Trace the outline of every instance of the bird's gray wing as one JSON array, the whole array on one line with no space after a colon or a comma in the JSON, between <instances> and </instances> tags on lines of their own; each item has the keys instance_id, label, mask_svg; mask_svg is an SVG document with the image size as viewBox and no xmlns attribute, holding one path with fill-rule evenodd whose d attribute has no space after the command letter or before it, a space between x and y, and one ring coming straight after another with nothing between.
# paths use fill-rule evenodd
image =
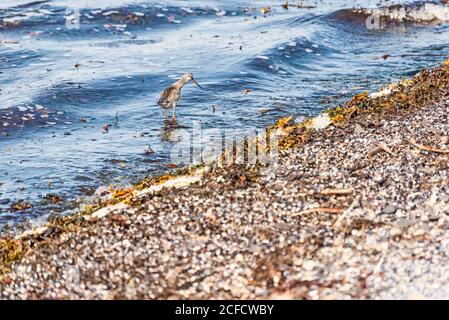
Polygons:
<instances>
[{"instance_id":1,"label":"bird's gray wing","mask_svg":"<svg viewBox=\"0 0 449 320\"><path fill-rule=\"evenodd\" d=\"M171 86L167 88L161 93L158 103L158 104L162 106L166 106L173 102L171 100L170 98L172 98L176 91L176 88L172 86Z\"/></svg>"}]
</instances>

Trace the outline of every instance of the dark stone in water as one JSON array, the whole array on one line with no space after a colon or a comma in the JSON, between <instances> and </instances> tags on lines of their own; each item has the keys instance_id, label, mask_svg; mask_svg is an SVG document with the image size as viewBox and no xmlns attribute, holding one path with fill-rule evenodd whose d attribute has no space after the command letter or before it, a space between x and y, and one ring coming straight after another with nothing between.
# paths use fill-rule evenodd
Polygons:
<instances>
[{"instance_id":1,"label":"dark stone in water","mask_svg":"<svg viewBox=\"0 0 449 320\"><path fill-rule=\"evenodd\" d=\"M79 191L87 196L91 196L94 195L95 191L95 188L87 187L82 187L78 189L80 190Z\"/></svg>"}]
</instances>

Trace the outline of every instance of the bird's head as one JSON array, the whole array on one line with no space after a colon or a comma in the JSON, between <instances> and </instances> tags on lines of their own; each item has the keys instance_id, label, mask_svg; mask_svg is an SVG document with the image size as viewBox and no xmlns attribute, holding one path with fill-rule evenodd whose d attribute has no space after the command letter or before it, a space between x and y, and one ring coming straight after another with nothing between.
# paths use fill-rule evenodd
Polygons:
<instances>
[{"instance_id":1,"label":"bird's head","mask_svg":"<svg viewBox=\"0 0 449 320\"><path fill-rule=\"evenodd\" d=\"M202 89L202 88L196 81L193 77L194 76L190 73L185 73L182 77L185 82L192 81L199 87Z\"/></svg>"}]
</instances>

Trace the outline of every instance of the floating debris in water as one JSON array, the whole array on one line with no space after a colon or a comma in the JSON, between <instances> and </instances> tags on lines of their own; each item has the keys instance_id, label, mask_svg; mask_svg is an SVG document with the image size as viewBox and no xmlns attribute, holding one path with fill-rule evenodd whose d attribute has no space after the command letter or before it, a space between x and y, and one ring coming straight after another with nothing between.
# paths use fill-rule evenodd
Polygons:
<instances>
[{"instance_id":1,"label":"floating debris in water","mask_svg":"<svg viewBox=\"0 0 449 320\"><path fill-rule=\"evenodd\" d=\"M17 201L11 205L11 209L14 211L23 211L29 209L33 207L32 204L24 201Z\"/></svg>"},{"instance_id":2,"label":"floating debris in water","mask_svg":"<svg viewBox=\"0 0 449 320\"><path fill-rule=\"evenodd\" d=\"M154 151L149 144L147 148L144 152L144 155L150 155L154 153Z\"/></svg>"},{"instance_id":3,"label":"floating debris in water","mask_svg":"<svg viewBox=\"0 0 449 320\"><path fill-rule=\"evenodd\" d=\"M261 11L262 14L264 15L271 12L271 8L268 6L264 6Z\"/></svg>"},{"instance_id":4,"label":"floating debris in water","mask_svg":"<svg viewBox=\"0 0 449 320\"><path fill-rule=\"evenodd\" d=\"M108 133L109 131L110 125L108 124L106 124L102 126L103 133Z\"/></svg>"},{"instance_id":5,"label":"floating debris in water","mask_svg":"<svg viewBox=\"0 0 449 320\"><path fill-rule=\"evenodd\" d=\"M62 197L55 194L48 194L44 196L44 199L52 203L52 204L56 204L62 201L63 199Z\"/></svg>"}]
</instances>

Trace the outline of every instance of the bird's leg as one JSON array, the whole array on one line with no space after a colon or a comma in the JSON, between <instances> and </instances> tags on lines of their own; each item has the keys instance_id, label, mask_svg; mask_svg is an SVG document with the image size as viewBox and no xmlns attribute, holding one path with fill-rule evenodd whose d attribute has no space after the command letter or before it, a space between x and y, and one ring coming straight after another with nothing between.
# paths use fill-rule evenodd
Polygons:
<instances>
[{"instance_id":1,"label":"bird's leg","mask_svg":"<svg viewBox=\"0 0 449 320\"><path fill-rule=\"evenodd\" d=\"M172 115L173 120L176 120L176 102L174 102L173 105L173 117Z\"/></svg>"},{"instance_id":2,"label":"bird's leg","mask_svg":"<svg viewBox=\"0 0 449 320\"><path fill-rule=\"evenodd\" d=\"M166 108L163 108L164 118L165 120L167 117L167 112Z\"/></svg>"}]
</instances>

